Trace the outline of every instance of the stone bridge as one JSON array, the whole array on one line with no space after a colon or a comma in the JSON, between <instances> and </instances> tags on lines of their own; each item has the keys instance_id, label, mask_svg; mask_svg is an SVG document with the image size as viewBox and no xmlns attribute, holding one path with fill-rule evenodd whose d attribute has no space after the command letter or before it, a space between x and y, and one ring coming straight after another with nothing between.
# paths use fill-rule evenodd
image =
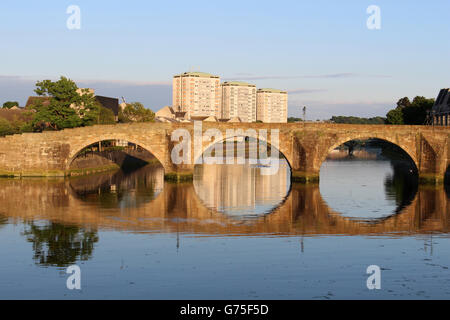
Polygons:
<instances>
[{"instance_id":1,"label":"stone bridge","mask_svg":"<svg viewBox=\"0 0 450 320\"><path fill-rule=\"evenodd\" d=\"M343 143L356 139L378 138L396 145L405 151L414 163L422 182L442 182L449 163L448 153L450 140L450 129L444 127L422 126L354 125L302 123L288 124L238 123L212 123L205 122L196 124L188 123L146 123L103 125L70 129L54 132L28 133L0 138L0 176L64 176L69 174L71 162L84 147L100 141L117 139L132 142L151 152L160 162L164 168L166 177L178 180L188 179L192 177L195 161L212 145L225 139L241 136L254 136L271 144L283 154L289 163L294 181L307 182L319 180L320 166L331 151ZM171 154L175 146L180 145L179 139L173 141L173 134L178 129L184 129L192 137L188 152L183 151L181 154L189 159L189 163L176 164L172 162ZM194 144L195 133L204 136L199 145ZM213 132L219 132L220 136L205 137L205 134ZM279 139L271 139L278 135Z\"/></svg>"}]
</instances>

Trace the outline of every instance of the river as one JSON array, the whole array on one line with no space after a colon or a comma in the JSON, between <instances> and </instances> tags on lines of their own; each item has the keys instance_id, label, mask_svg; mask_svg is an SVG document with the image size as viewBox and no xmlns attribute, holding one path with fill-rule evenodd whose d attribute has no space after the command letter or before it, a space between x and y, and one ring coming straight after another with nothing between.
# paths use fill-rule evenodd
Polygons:
<instances>
[{"instance_id":1,"label":"river","mask_svg":"<svg viewBox=\"0 0 450 320\"><path fill-rule=\"evenodd\" d=\"M193 183L175 184L165 182L162 167L148 166L130 173L120 171L99 175L66 179L0 179L0 298L65 299L348 299L397 299L450 298L450 228L448 196L445 188L417 186L412 173L391 161L376 159L342 159L326 161L321 168L320 185L291 184L289 166L282 159L277 175L263 175L259 165L205 165L196 167ZM368 276L366 270L371 264L381 267L381 290L368 290L366 283ZM81 290L68 290L66 268L75 264L81 269Z\"/></svg>"}]
</instances>

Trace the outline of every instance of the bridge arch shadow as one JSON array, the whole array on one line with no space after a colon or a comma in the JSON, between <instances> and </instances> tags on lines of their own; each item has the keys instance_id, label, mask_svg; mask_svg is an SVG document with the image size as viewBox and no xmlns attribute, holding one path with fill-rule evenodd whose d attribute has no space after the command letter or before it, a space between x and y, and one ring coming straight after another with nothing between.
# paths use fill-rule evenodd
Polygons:
<instances>
[{"instance_id":1,"label":"bridge arch shadow","mask_svg":"<svg viewBox=\"0 0 450 320\"><path fill-rule=\"evenodd\" d=\"M446 191L450 198L450 164L449 164L446 169L444 176L444 184Z\"/></svg>"},{"instance_id":2,"label":"bridge arch shadow","mask_svg":"<svg viewBox=\"0 0 450 320\"><path fill-rule=\"evenodd\" d=\"M415 171L417 173L419 168L418 161L414 152L414 150L410 150L407 146L400 146L398 142L389 139L385 137L380 137L376 135L373 136L369 135L365 135L361 136L357 135L349 138L347 137L338 139L331 144L328 148L321 156L319 162L320 167L327 158L328 158L331 153L339 147L347 143L355 141L379 141L393 146L397 149L396 152L402 155L407 157L410 162L414 165Z\"/></svg>"},{"instance_id":3,"label":"bridge arch shadow","mask_svg":"<svg viewBox=\"0 0 450 320\"><path fill-rule=\"evenodd\" d=\"M161 165L166 172L164 162L160 160L164 158L163 157L144 144L127 139L125 140L115 137L102 137L101 139L96 138L79 143L71 146L71 151L68 157L65 167L65 171L69 173L72 169L76 169L77 161L81 159L84 156L97 157L96 161L91 161L94 165L99 163L99 166L116 164L121 168L125 168L126 165L130 165L131 168L135 167L138 168L150 163L156 165ZM89 165L89 161L85 162ZM101 158L105 159L102 162Z\"/></svg>"}]
</instances>

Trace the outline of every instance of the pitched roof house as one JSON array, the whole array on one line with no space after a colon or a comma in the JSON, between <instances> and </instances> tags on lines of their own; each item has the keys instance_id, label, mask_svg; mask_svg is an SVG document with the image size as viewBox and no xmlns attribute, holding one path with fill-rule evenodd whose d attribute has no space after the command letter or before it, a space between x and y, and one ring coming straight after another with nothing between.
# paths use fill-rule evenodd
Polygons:
<instances>
[{"instance_id":1,"label":"pitched roof house","mask_svg":"<svg viewBox=\"0 0 450 320\"><path fill-rule=\"evenodd\" d=\"M450 89L446 88L440 90L439 94L434 104L430 113L431 118L431 122L433 125L450 126Z\"/></svg>"}]
</instances>

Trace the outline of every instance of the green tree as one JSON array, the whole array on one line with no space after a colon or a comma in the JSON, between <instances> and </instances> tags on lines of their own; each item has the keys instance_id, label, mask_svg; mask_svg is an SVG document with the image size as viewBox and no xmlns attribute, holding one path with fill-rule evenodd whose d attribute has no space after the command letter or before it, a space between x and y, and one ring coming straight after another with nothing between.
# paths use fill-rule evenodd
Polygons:
<instances>
[{"instance_id":1,"label":"green tree","mask_svg":"<svg viewBox=\"0 0 450 320\"><path fill-rule=\"evenodd\" d=\"M400 108L396 108L389 111L386 116L387 119L386 120L387 124L391 124L398 125L404 124L403 113L401 109Z\"/></svg>"},{"instance_id":2,"label":"green tree","mask_svg":"<svg viewBox=\"0 0 450 320\"><path fill-rule=\"evenodd\" d=\"M78 88L74 81L62 76L58 81L45 80L36 83L37 89L34 91L40 96L46 96L51 98L49 104L45 106L41 104L33 107L36 111L33 121L33 128L38 131L48 128L55 130L95 124L98 120L98 105L93 94L87 89L82 89L80 94L77 92Z\"/></svg>"},{"instance_id":3,"label":"green tree","mask_svg":"<svg viewBox=\"0 0 450 320\"><path fill-rule=\"evenodd\" d=\"M100 105L99 104L98 113L98 124L114 124L116 123L115 116L114 112L111 110Z\"/></svg>"},{"instance_id":4,"label":"green tree","mask_svg":"<svg viewBox=\"0 0 450 320\"><path fill-rule=\"evenodd\" d=\"M353 155L354 150L358 145L362 145L362 142L358 140L352 140L345 143L344 144L348 149L348 155L351 156Z\"/></svg>"},{"instance_id":5,"label":"green tree","mask_svg":"<svg viewBox=\"0 0 450 320\"><path fill-rule=\"evenodd\" d=\"M303 120L302 118L292 117L288 117L288 120L287 118L288 123L302 122Z\"/></svg>"},{"instance_id":6,"label":"green tree","mask_svg":"<svg viewBox=\"0 0 450 320\"><path fill-rule=\"evenodd\" d=\"M10 123L15 133L19 133L22 132L21 128L25 126L26 122L15 115L15 117L14 115L11 121L10 119Z\"/></svg>"},{"instance_id":7,"label":"green tree","mask_svg":"<svg viewBox=\"0 0 450 320\"><path fill-rule=\"evenodd\" d=\"M8 101L3 104L3 108L7 108L9 109L15 106L19 106L19 103L15 101Z\"/></svg>"},{"instance_id":8,"label":"green tree","mask_svg":"<svg viewBox=\"0 0 450 320\"><path fill-rule=\"evenodd\" d=\"M411 104L403 109L403 113L405 124L418 125L422 125L425 121L427 116L427 112L431 109L434 104L434 99L428 99L422 96L416 96Z\"/></svg>"},{"instance_id":9,"label":"green tree","mask_svg":"<svg viewBox=\"0 0 450 320\"><path fill-rule=\"evenodd\" d=\"M144 107L142 103L136 102L132 102L134 103L127 104L124 109L119 111L119 121L124 123L131 122L150 122L154 121L155 115L153 111Z\"/></svg>"},{"instance_id":10,"label":"green tree","mask_svg":"<svg viewBox=\"0 0 450 320\"><path fill-rule=\"evenodd\" d=\"M82 119L83 121L83 125L86 126L97 124L112 124L116 123L115 118L114 112L111 110L102 106L99 102L96 101L93 107L91 107L89 112L84 115Z\"/></svg>"},{"instance_id":11,"label":"green tree","mask_svg":"<svg viewBox=\"0 0 450 320\"><path fill-rule=\"evenodd\" d=\"M403 108L411 106L411 103L408 97L404 97L404 98L399 99L397 103L397 108Z\"/></svg>"},{"instance_id":12,"label":"green tree","mask_svg":"<svg viewBox=\"0 0 450 320\"><path fill-rule=\"evenodd\" d=\"M349 124L385 124L386 120L385 118L381 117L363 118L351 116L334 116L329 120L334 123Z\"/></svg>"},{"instance_id":13,"label":"green tree","mask_svg":"<svg viewBox=\"0 0 450 320\"><path fill-rule=\"evenodd\" d=\"M15 131L13 127L8 120L4 119L5 118L0 118L0 136L3 136L13 134L15 133Z\"/></svg>"},{"instance_id":14,"label":"green tree","mask_svg":"<svg viewBox=\"0 0 450 320\"><path fill-rule=\"evenodd\" d=\"M434 104L434 99L429 99L422 96L416 96L412 102L406 97L400 99L397 103L397 107L389 111L387 115L387 122L390 124L399 124L416 125L420 125L424 124L427 117L427 114Z\"/></svg>"}]
</instances>

